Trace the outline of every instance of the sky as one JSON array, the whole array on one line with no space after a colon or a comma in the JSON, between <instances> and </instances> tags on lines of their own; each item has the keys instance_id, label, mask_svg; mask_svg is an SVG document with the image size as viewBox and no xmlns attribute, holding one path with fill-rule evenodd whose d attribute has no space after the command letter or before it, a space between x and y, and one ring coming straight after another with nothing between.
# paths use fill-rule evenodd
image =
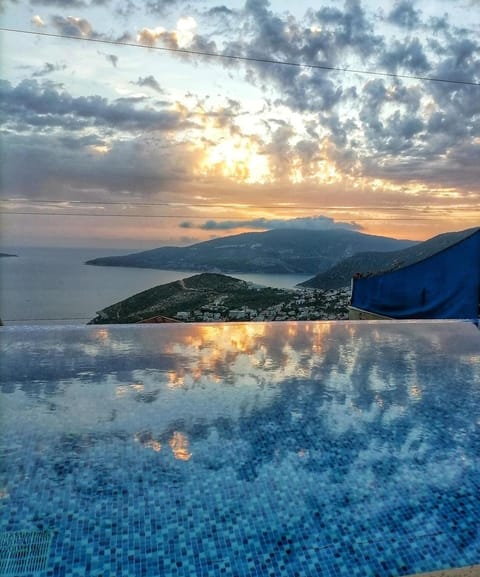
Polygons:
<instances>
[{"instance_id":1,"label":"sky","mask_svg":"<svg viewBox=\"0 0 480 577\"><path fill-rule=\"evenodd\" d=\"M345 227L367 233L422 240L443 232L480 226L480 0L357 0L333 1L239 0L228 2L189 0L0 0L1 47L0 86L1 144L0 245L36 245L150 248L165 245L185 245L221 236L284 227L322 229Z\"/></svg>"}]
</instances>

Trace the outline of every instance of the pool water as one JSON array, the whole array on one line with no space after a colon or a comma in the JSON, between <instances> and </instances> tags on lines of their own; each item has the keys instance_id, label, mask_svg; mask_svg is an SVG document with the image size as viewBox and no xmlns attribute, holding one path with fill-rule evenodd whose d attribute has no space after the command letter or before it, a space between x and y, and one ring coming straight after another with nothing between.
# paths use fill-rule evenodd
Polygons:
<instances>
[{"instance_id":1,"label":"pool water","mask_svg":"<svg viewBox=\"0 0 480 577\"><path fill-rule=\"evenodd\" d=\"M42 566L32 571L26 565L9 570L12 575L124 577L261 576L395 576L480 563L480 330L468 322L382 322L297 323L88 327L1 328L0 451L0 539L19 531L44 535L48 544Z\"/></svg>"}]
</instances>

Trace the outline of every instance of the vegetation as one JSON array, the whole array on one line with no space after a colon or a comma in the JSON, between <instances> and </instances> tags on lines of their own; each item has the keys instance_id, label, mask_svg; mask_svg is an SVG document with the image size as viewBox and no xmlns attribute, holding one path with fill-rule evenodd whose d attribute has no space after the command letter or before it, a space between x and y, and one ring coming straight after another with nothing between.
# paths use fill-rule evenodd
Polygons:
<instances>
[{"instance_id":1,"label":"vegetation","mask_svg":"<svg viewBox=\"0 0 480 577\"><path fill-rule=\"evenodd\" d=\"M341 260L359 251L387 251L411 246L414 242L370 235L346 229L322 230L290 230L286 229L254 233L246 233L212 240L185 247L164 247L123 256L98 258L86 262L87 264L103 266L119 266L196 271L219 271L229 273L266 273L315 274L328 269Z\"/></svg>"},{"instance_id":2,"label":"vegetation","mask_svg":"<svg viewBox=\"0 0 480 577\"><path fill-rule=\"evenodd\" d=\"M100 311L89 324L131 323L139 322L155 317L164 317L184 321L283 320L292 319L307 320L327 318L346 318L349 293L345 290L334 293L311 290L290 290L256 286L241 280L218 274L204 273L178 281L158 286L135 295Z\"/></svg>"},{"instance_id":3,"label":"vegetation","mask_svg":"<svg viewBox=\"0 0 480 577\"><path fill-rule=\"evenodd\" d=\"M363 274L376 274L405 267L425 259L457 243L473 233L476 229L469 229L461 232L445 233L405 249L387 252L362 252L346 258L329 269L302 283L301 286L326 290L335 289L349 285L353 276L358 273Z\"/></svg>"}]
</instances>

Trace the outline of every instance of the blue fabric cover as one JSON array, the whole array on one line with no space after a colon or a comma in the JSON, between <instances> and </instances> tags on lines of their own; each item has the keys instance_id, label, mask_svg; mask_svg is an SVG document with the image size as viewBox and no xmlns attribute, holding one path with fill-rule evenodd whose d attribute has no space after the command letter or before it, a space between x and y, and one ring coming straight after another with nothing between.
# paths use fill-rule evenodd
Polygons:
<instances>
[{"instance_id":1,"label":"blue fabric cover","mask_svg":"<svg viewBox=\"0 0 480 577\"><path fill-rule=\"evenodd\" d=\"M480 230L470 236L424 260L397 270L370 277L353 279L352 306L361 309L389 317L403 319L477 319L479 315L480 285Z\"/></svg>"}]
</instances>

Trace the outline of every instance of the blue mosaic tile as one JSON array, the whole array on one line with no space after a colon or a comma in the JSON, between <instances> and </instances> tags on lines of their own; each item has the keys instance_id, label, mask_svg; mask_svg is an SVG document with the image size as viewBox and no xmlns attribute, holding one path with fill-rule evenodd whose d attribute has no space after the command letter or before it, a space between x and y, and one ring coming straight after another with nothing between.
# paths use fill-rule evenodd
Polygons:
<instances>
[{"instance_id":1,"label":"blue mosaic tile","mask_svg":"<svg viewBox=\"0 0 480 577\"><path fill-rule=\"evenodd\" d=\"M397 576L480 562L480 332L468 323L290 323L280 324L90 328L74 329L2 330L0 473L0 532L48 531L52 534L47 570L28 577L114 577L219 577Z\"/></svg>"}]
</instances>

